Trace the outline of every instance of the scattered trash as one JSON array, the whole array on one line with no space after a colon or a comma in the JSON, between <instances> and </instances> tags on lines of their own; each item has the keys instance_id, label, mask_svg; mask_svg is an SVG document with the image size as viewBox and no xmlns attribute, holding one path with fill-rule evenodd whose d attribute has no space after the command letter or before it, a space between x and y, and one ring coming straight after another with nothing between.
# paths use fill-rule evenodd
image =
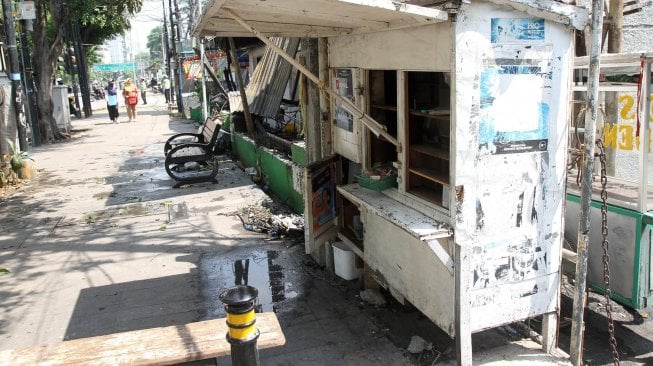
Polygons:
<instances>
[{"instance_id":1,"label":"scattered trash","mask_svg":"<svg viewBox=\"0 0 653 366\"><path fill-rule=\"evenodd\" d=\"M8 269L4 268L0 268L0 275L5 275L10 273L10 271Z\"/></svg>"},{"instance_id":2,"label":"scattered trash","mask_svg":"<svg viewBox=\"0 0 653 366\"><path fill-rule=\"evenodd\" d=\"M167 226L166 224L162 224L159 229L159 230L163 231L167 230Z\"/></svg>"},{"instance_id":3,"label":"scattered trash","mask_svg":"<svg viewBox=\"0 0 653 366\"><path fill-rule=\"evenodd\" d=\"M371 305L376 306L382 306L386 304L386 301L384 297L378 289L367 289L360 292L360 298L364 301Z\"/></svg>"},{"instance_id":4,"label":"scattered trash","mask_svg":"<svg viewBox=\"0 0 653 366\"><path fill-rule=\"evenodd\" d=\"M87 224L91 224L95 222L95 220L93 216L91 215L87 215L85 220Z\"/></svg>"},{"instance_id":5,"label":"scattered trash","mask_svg":"<svg viewBox=\"0 0 653 366\"><path fill-rule=\"evenodd\" d=\"M411 339L410 343L407 348L407 351L413 354L419 354L426 350L430 350L433 346L421 337L416 335L411 337Z\"/></svg>"},{"instance_id":6,"label":"scattered trash","mask_svg":"<svg viewBox=\"0 0 653 366\"><path fill-rule=\"evenodd\" d=\"M304 217L291 213L284 212L275 214L272 210L276 210L271 200L264 200L256 205L251 205L244 208L236 215L241 221L245 230L261 233L267 233L271 239L278 239L282 237L287 237L292 236L303 237L304 225Z\"/></svg>"},{"instance_id":7,"label":"scattered trash","mask_svg":"<svg viewBox=\"0 0 653 366\"><path fill-rule=\"evenodd\" d=\"M249 168L245 168L245 173L251 176L255 176L259 174L258 173L255 167L247 167Z\"/></svg>"}]
</instances>

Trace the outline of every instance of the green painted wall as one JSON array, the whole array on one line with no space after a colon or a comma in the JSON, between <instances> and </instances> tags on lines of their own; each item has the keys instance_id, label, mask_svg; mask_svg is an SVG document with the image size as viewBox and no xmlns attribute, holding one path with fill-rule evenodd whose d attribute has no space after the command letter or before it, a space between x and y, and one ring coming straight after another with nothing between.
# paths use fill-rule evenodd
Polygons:
<instances>
[{"instance_id":1,"label":"green painted wall","mask_svg":"<svg viewBox=\"0 0 653 366\"><path fill-rule=\"evenodd\" d=\"M256 167L258 160L258 152L256 147L254 143L251 139L247 138L242 135L238 133L234 133L234 139L232 147L234 152L241 162L247 167Z\"/></svg>"},{"instance_id":2,"label":"green painted wall","mask_svg":"<svg viewBox=\"0 0 653 366\"><path fill-rule=\"evenodd\" d=\"M291 153L292 161L297 164L303 167L307 166L307 157L305 145L305 142L301 142L293 143L291 146Z\"/></svg>"},{"instance_id":3,"label":"green painted wall","mask_svg":"<svg viewBox=\"0 0 653 366\"><path fill-rule=\"evenodd\" d=\"M297 214L303 214L304 207L303 196L293 188L293 183L292 162L275 155L270 150L259 147L257 148L255 142L239 133L235 133L232 149L241 162L247 167L255 167L262 170L262 174L265 182L273 194Z\"/></svg>"}]
</instances>

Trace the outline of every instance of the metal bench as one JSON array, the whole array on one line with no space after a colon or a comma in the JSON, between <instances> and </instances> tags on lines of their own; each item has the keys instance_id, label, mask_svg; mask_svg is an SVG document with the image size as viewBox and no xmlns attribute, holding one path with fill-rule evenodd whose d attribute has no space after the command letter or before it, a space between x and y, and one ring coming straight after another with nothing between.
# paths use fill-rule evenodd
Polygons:
<instances>
[{"instance_id":1,"label":"metal bench","mask_svg":"<svg viewBox=\"0 0 653 366\"><path fill-rule=\"evenodd\" d=\"M0 365L24 366L31 365L67 366L76 365L167 365L198 360L203 360L225 356L230 353L230 346L225 337L228 329L224 318L186 324L132 331L66 341L50 345L44 345L14 350L0 351ZM256 327L261 332L257 342L258 350L285 345L285 338L275 314L271 312L256 314Z\"/></svg>"},{"instance_id":2,"label":"metal bench","mask_svg":"<svg viewBox=\"0 0 653 366\"><path fill-rule=\"evenodd\" d=\"M194 143L198 143L205 144L209 143L213 135L214 130L217 124L217 120L209 118L202 126L197 133L182 133L176 134L172 136L165 142L164 147L164 155L168 155L169 151L173 148L182 144Z\"/></svg>"},{"instance_id":3,"label":"metal bench","mask_svg":"<svg viewBox=\"0 0 653 366\"><path fill-rule=\"evenodd\" d=\"M176 188L184 184L191 183L208 182L217 183L216 176L218 172L218 162L215 151L217 139L221 128L220 119L207 119L204 125L201 132L197 134L187 133L178 134L171 137L166 143L164 147L164 152L166 152L165 167L167 174L172 178L178 182L174 187ZM194 139L190 142L186 142L180 139L183 137L190 137Z\"/></svg>"}]
</instances>

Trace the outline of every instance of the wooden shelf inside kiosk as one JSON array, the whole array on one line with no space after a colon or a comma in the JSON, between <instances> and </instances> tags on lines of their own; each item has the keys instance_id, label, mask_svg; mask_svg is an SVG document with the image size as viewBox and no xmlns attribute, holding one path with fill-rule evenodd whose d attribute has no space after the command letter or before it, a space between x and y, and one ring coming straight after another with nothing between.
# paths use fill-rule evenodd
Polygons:
<instances>
[{"instance_id":1,"label":"wooden shelf inside kiosk","mask_svg":"<svg viewBox=\"0 0 653 366\"><path fill-rule=\"evenodd\" d=\"M450 110L430 110L427 112L420 111L414 110L410 110L409 114L415 116L425 117L426 118L440 120L447 120L447 122L450 118Z\"/></svg>"},{"instance_id":2,"label":"wooden shelf inside kiosk","mask_svg":"<svg viewBox=\"0 0 653 366\"><path fill-rule=\"evenodd\" d=\"M385 127L387 133L397 139L398 125L397 88L397 70L368 70L368 86L367 90L368 110L370 117L380 124ZM384 138L367 131L366 147L367 164L364 164L367 169L377 163L384 163L398 160L397 150L395 146Z\"/></svg>"},{"instance_id":3,"label":"wooden shelf inside kiosk","mask_svg":"<svg viewBox=\"0 0 653 366\"><path fill-rule=\"evenodd\" d=\"M372 104L371 104L370 107L370 108L375 109L380 109L384 110L397 111L397 107L393 105Z\"/></svg>"},{"instance_id":4,"label":"wooden shelf inside kiosk","mask_svg":"<svg viewBox=\"0 0 653 366\"><path fill-rule=\"evenodd\" d=\"M409 172L431 181L437 183L448 186L449 184L449 177L437 171L432 169L422 168L409 168Z\"/></svg>"},{"instance_id":5,"label":"wooden shelf inside kiosk","mask_svg":"<svg viewBox=\"0 0 653 366\"><path fill-rule=\"evenodd\" d=\"M407 138L406 155L407 174L406 179L406 193L413 195L433 204L444 207L443 201L448 199L448 191L450 171L450 132L451 128L450 119L450 88L448 84L448 74L439 72L407 72L405 78L406 84L405 105L410 107L405 111L405 134Z\"/></svg>"},{"instance_id":6,"label":"wooden shelf inside kiosk","mask_svg":"<svg viewBox=\"0 0 653 366\"><path fill-rule=\"evenodd\" d=\"M432 145L426 144L415 144L410 146L410 150L413 151L428 155L432 157L445 160L449 160L449 151Z\"/></svg>"},{"instance_id":7,"label":"wooden shelf inside kiosk","mask_svg":"<svg viewBox=\"0 0 653 366\"><path fill-rule=\"evenodd\" d=\"M426 188L420 187L416 187L411 190L412 194L423 199L434 203L441 206L443 205L442 196L441 192Z\"/></svg>"}]
</instances>

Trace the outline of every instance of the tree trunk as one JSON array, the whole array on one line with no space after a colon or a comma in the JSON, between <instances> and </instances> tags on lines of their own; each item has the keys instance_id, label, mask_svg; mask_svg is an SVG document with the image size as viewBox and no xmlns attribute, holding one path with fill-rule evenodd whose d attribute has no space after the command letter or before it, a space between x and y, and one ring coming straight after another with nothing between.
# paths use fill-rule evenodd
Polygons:
<instances>
[{"instance_id":1,"label":"tree trunk","mask_svg":"<svg viewBox=\"0 0 653 366\"><path fill-rule=\"evenodd\" d=\"M7 121L10 110L11 96L10 98L9 87L5 88L5 85L0 84L0 137L4 138L4 140L0 141L0 155L10 154L10 150L7 141L8 134L6 121Z\"/></svg>"},{"instance_id":2,"label":"tree trunk","mask_svg":"<svg viewBox=\"0 0 653 366\"><path fill-rule=\"evenodd\" d=\"M61 33L61 27L55 26L53 34L49 35L54 39L48 38L48 30L46 26L46 12L50 13L55 24L61 24L63 17L63 9L59 1L54 1L40 0L35 2L36 18L34 22L33 40L35 49L40 51L33 53L32 61L36 74L38 119L41 134L44 143L49 143L55 140L69 137L61 132L56 124L53 114L52 91L55 61L62 50Z\"/></svg>"}]
</instances>

